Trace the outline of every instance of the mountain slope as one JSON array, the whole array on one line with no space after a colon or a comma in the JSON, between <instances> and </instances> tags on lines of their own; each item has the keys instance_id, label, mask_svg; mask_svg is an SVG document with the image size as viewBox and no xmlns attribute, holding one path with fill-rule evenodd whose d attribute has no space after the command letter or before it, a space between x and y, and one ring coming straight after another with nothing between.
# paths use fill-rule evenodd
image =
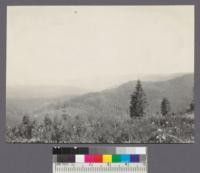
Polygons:
<instances>
[{"instance_id":1,"label":"mountain slope","mask_svg":"<svg viewBox=\"0 0 200 173\"><path fill-rule=\"evenodd\" d=\"M100 91L102 92L90 93L86 94L71 99L63 102L56 105L50 105L49 107L45 107L45 109L40 109L34 112L35 116L40 118L47 114L50 116L60 115L64 113L73 116L128 116L129 107L130 99L131 94L134 92L135 88L136 81L130 81L116 88ZM155 114L160 111L160 103L163 97L167 97L171 103L171 107L173 112L181 112L186 110L191 102L193 98L193 89L194 83L193 74L188 74L186 75L180 76L169 80L156 82L142 82L142 85L146 94L148 103L147 111L149 115Z\"/></svg>"}]
</instances>

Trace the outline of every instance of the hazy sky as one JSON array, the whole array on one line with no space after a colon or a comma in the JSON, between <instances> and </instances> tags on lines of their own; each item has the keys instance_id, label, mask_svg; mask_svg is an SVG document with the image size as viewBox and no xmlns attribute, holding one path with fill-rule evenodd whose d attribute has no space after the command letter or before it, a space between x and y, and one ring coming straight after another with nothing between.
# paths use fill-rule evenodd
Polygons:
<instances>
[{"instance_id":1,"label":"hazy sky","mask_svg":"<svg viewBox=\"0 0 200 173\"><path fill-rule=\"evenodd\" d=\"M104 78L111 76L115 76L114 77L133 74L162 74L188 72L193 72L194 68L194 6L90 6L16 6L8 7L7 26L7 85L65 85L88 88L99 81L87 82L87 80L97 77Z\"/></svg>"}]
</instances>

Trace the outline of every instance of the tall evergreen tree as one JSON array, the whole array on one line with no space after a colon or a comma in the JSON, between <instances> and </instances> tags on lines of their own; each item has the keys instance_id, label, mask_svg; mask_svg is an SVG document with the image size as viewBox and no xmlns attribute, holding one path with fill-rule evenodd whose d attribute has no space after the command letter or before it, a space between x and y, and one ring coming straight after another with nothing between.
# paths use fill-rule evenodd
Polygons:
<instances>
[{"instance_id":1,"label":"tall evergreen tree","mask_svg":"<svg viewBox=\"0 0 200 173\"><path fill-rule=\"evenodd\" d=\"M190 111L194 111L195 104L194 103L194 86L193 89L193 97L192 101L190 105Z\"/></svg>"},{"instance_id":2,"label":"tall evergreen tree","mask_svg":"<svg viewBox=\"0 0 200 173\"><path fill-rule=\"evenodd\" d=\"M46 115L43 121L43 125L41 134L42 136L42 141L43 139L46 143L47 142L51 141L51 136L53 129L52 131L53 127L53 123L51 119L50 119L48 115Z\"/></svg>"},{"instance_id":3,"label":"tall evergreen tree","mask_svg":"<svg viewBox=\"0 0 200 173\"><path fill-rule=\"evenodd\" d=\"M28 114L27 114L25 115L24 115L22 119L22 123L23 125L27 125L30 124L31 120L30 122L30 118Z\"/></svg>"},{"instance_id":4,"label":"tall evergreen tree","mask_svg":"<svg viewBox=\"0 0 200 173\"><path fill-rule=\"evenodd\" d=\"M51 130L53 130L51 134L51 140L55 142L59 142L62 141L62 138L64 134L64 127L61 121L61 119L59 119L56 115L53 120L53 125L52 123L53 129Z\"/></svg>"},{"instance_id":5,"label":"tall evergreen tree","mask_svg":"<svg viewBox=\"0 0 200 173\"><path fill-rule=\"evenodd\" d=\"M36 122L32 120L30 120L30 116L26 114L26 115L23 116L22 121L20 125L20 130L21 136L27 139L33 138L32 137L32 131L34 127Z\"/></svg>"},{"instance_id":6,"label":"tall evergreen tree","mask_svg":"<svg viewBox=\"0 0 200 173\"><path fill-rule=\"evenodd\" d=\"M163 116L167 115L171 110L171 108L169 100L167 98L163 98L162 102L161 103L161 112Z\"/></svg>"},{"instance_id":7,"label":"tall evergreen tree","mask_svg":"<svg viewBox=\"0 0 200 173\"><path fill-rule=\"evenodd\" d=\"M193 99L190 105L190 111L194 111L194 101Z\"/></svg>"},{"instance_id":8,"label":"tall evergreen tree","mask_svg":"<svg viewBox=\"0 0 200 173\"><path fill-rule=\"evenodd\" d=\"M146 96L142 87L142 85L140 81L141 80L138 80L136 85L134 93L131 95L130 108L130 116L131 118L136 117L142 117L145 113L145 108L147 104L146 97Z\"/></svg>"}]
</instances>

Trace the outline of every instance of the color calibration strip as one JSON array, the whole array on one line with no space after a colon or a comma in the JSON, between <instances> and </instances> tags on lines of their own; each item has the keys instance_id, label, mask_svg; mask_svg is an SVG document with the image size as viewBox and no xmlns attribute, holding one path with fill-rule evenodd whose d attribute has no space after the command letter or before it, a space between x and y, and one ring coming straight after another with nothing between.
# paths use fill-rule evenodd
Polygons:
<instances>
[{"instance_id":1,"label":"color calibration strip","mask_svg":"<svg viewBox=\"0 0 200 173\"><path fill-rule=\"evenodd\" d=\"M53 155L66 154L99 154L146 154L146 147L89 147L91 148L85 147L53 147Z\"/></svg>"},{"instance_id":2,"label":"color calibration strip","mask_svg":"<svg viewBox=\"0 0 200 173\"><path fill-rule=\"evenodd\" d=\"M86 155L54 155L53 158L54 162L63 163L134 163L145 162L146 160L146 155L132 154L112 154L114 155L106 154L88 154Z\"/></svg>"},{"instance_id":3,"label":"color calibration strip","mask_svg":"<svg viewBox=\"0 0 200 173\"><path fill-rule=\"evenodd\" d=\"M96 148L92 147L88 148L84 147L80 148L75 147L71 148L55 147L53 149L53 173L79 173L83 172L90 173L98 172L105 173L132 173L147 173L147 151L146 147L98 147Z\"/></svg>"}]
</instances>

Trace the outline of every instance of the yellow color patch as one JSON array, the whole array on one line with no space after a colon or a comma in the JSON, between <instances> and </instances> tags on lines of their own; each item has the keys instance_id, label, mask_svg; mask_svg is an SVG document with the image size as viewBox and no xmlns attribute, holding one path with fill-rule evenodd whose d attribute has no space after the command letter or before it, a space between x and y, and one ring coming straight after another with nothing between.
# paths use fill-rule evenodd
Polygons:
<instances>
[{"instance_id":1,"label":"yellow color patch","mask_svg":"<svg viewBox=\"0 0 200 173\"><path fill-rule=\"evenodd\" d=\"M111 163L112 161L112 155L103 155L103 163Z\"/></svg>"}]
</instances>

